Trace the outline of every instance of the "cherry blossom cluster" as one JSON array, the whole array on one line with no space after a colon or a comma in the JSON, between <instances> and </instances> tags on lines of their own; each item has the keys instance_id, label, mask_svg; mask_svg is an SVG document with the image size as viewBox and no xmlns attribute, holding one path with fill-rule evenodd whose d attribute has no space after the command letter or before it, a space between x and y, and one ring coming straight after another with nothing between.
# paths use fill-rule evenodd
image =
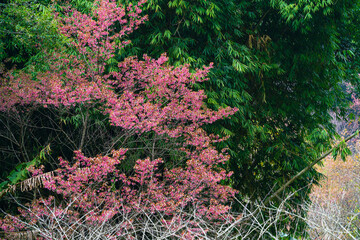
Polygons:
<instances>
[{"instance_id":1,"label":"cherry blossom cluster","mask_svg":"<svg viewBox=\"0 0 360 240\"><path fill-rule=\"evenodd\" d=\"M205 218L209 221L224 221L231 217L227 203L236 192L229 187L220 185L220 181L229 175L223 170L215 170L213 162L218 163L228 160L226 156L218 153L213 147L207 147L200 150L189 159L185 168L180 167L171 169L159 169L162 159L147 159L137 160L134 169L135 174L127 175L119 171L117 167L125 158L126 149L114 150L111 156L99 156L91 158L86 157L79 151L75 152L75 163L71 164L67 161L60 158L60 166L55 177L51 179L44 180L44 187L55 194L47 198L41 198L27 204L25 208L19 208L20 216L15 216L8 215L0 221L2 230L9 232L29 229L29 225L38 225L39 222L51 219L57 220L61 219L67 227L79 222L88 226L97 226L111 222L119 214L130 214L134 217L118 226L114 236L128 230L132 222L140 222L145 213L152 214L160 213L168 217L163 221L175 222L179 212L185 209L191 212L196 211L197 216ZM62 203L57 204L54 196L62 198ZM196 222L189 222L196 230ZM176 228L176 224L168 224L172 228ZM50 209L53 214L48 214Z\"/></svg>"},{"instance_id":2,"label":"cherry blossom cluster","mask_svg":"<svg viewBox=\"0 0 360 240\"><path fill-rule=\"evenodd\" d=\"M94 3L94 9L91 14L85 14L69 9L65 17L59 19L62 24L60 32L70 39L72 49L76 49L76 54L55 54L49 71L40 73L35 77L23 72L9 73L5 79L1 79L0 92L0 112L14 111L26 107L76 108L78 104L92 108L97 107L107 116L110 124L123 129L132 130L137 134L152 132L167 138L177 139L179 149L187 157L174 167L169 169L164 167L165 158L148 158L136 160L132 174L121 173L119 166L126 158L127 149L114 150L110 156L85 157L80 151L75 151L74 164L59 157L59 167L54 178L44 180L44 187L52 193L49 197L35 200L19 210L20 215L16 217L9 215L0 221L2 229L7 232L17 230L26 230L32 225L39 225L42 220L60 218L65 222L81 223L92 226L98 226L106 222L112 222L117 216L132 213L132 217L120 224L115 234L120 234L145 217L162 213L165 217L164 222L176 223L179 211L191 212L214 223L230 217L228 203L236 192L228 186L220 184L230 176L220 165L228 160L228 155L224 152L218 152L212 143L224 140L216 136L209 135L200 127L236 113L236 108L222 108L216 111L206 107L204 103L206 96L202 90L196 91L191 88L194 83L205 81L211 65L191 72L189 65L174 67L169 65L165 54L156 60L144 55L143 60L132 57L120 62L116 71L107 71L107 60L114 57L117 51L128 43L120 39L130 33L147 18L140 16L142 0L136 5L130 5L125 9L110 0L102 0ZM189 220L195 235L197 226L195 221ZM190 231L184 233L189 240L194 237ZM41 174L42 168L32 170L36 175ZM176 228L176 224L170 224L171 228Z\"/></svg>"}]
</instances>

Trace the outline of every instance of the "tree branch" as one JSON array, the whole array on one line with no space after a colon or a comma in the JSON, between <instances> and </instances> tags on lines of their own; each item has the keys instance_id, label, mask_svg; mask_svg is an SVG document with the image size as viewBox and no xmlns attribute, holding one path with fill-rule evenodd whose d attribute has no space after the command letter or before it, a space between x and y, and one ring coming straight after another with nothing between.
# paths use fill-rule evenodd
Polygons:
<instances>
[{"instance_id":1,"label":"tree branch","mask_svg":"<svg viewBox=\"0 0 360 240\"><path fill-rule=\"evenodd\" d=\"M264 201L264 205L267 205L271 200L277 196L283 191L293 182L309 170L315 165L322 160L328 156L334 149L338 147L339 144L337 144L337 145L326 152L321 156L315 160L301 171L293 177L287 182L282 186L275 192L271 195ZM345 139L344 141L347 142L356 136L359 135L359 131L356 131L356 132Z\"/></svg>"}]
</instances>

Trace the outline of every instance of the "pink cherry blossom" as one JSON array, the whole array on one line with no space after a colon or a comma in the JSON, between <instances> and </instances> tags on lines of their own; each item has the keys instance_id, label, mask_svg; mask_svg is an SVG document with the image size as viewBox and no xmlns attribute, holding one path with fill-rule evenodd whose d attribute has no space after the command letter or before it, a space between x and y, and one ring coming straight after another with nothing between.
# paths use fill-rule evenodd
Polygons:
<instances>
[{"instance_id":1,"label":"pink cherry blossom","mask_svg":"<svg viewBox=\"0 0 360 240\"><path fill-rule=\"evenodd\" d=\"M230 209L228 204L236 191L220 183L231 175L219 166L230 158L225 151L218 152L212 143L225 140L217 136L209 135L200 127L233 114L238 110L233 108L223 108L216 111L206 107L204 103L206 96L202 90L196 91L191 88L194 83L206 81L211 65L191 72L189 64L178 67L169 66L166 53L156 60L143 55L143 61L131 56L118 64L116 71L106 72L107 61L115 56L115 52L129 43L121 39L135 29L147 18L140 15L143 1L139 1L137 5L129 5L126 10L111 0L96 1L92 14L86 15L70 9L67 16L58 20L62 23L60 30L76 50L76 54L56 54L52 56L50 70L38 74L35 78L24 72L10 73L0 83L0 111L16 111L23 106L38 108L73 108L80 104L89 108L97 106L114 126L141 134L151 132L168 139L177 139L180 143L178 150L183 152L185 156L181 164L169 169L160 166L167 159L149 157L137 160L132 173L121 172L118 167L126 158L127 149L113 150L112 154L107 156L85 157L81 151L75 151L73 164L59 156L59 166L53 179L44 179L44 187L52 193L49 197L36 199L26 205L26 209L19 209L19 217L8 215L0 221L2 229L6 232L18 230L26 230L31 224L36 225L43 219L50 219L60 218L73 224L81 221L85 224L97 226L110 221L116 216L130 214L132 217L123 222L114 235L109 234L108 239L114 239L133 226L148 214L161 213L168 217L164 221L164 226L176 229L180 211L196 212L199 217L205 217L213 222L222 221L227 215ZM193 231L182 233L183 239L190 239L197 234L198 228L195 220L191 224ZM30 169L34 175L42 174L43 169ZM22 223L19 219L26 221L28 225ZM48 206L52 206L50 215ZM62 202L55 200L60 197Z\"/></svg>"}]
</instances>

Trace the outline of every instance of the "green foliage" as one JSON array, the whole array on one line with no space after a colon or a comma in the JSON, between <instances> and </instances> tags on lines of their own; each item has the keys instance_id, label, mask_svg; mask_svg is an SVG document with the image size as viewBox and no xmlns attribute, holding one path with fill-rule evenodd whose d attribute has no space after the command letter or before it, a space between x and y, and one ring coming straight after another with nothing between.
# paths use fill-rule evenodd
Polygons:
<instances>
[{"instance_id":1,"label":"green foliage","mask_svg":"<svg viewBox=\"0 0 360 240\"><path fill-rule=\"evenodd\" d=\"M50 145L49 145L44 148L40 150L39 154L32 160L28 162L24 162L20 163L10 172L6 178L6 180L1 182L0 185L0 198L6 190L29 177L29 173L28 171L29 167L33 166L34 167L40 167L38 166L46 161L46 155L49 154L50 150Z\"/></svg>"},{"instance_id":2,"label":"green foliage","mask_svg":"<svg viewBox=\"0 0 360 240\"><path fill-rule=\"evenodd\" d=\"M5 67L11 69L15 64L19 69L32 63L42 61L44 57L44 50L56 47L58 40L57 25L52 12L51 1L45 0L7 0L4 2L0 3L0 62L5 63Z\"/></svg>"},{"instance_id":3,"label":"green foliage","mask_svg":"<svg viewBox=\"0 0 360 240\"><path fill-rule=\"evenodd\" d=\"M334 159L335 160L339 154L342 160L342 161L346 161L346 157L350 155L351 155L351 151L348 147L344 140L342 140L333 150L332 155Z\"/></svg>"},{"instance_id":4,"label":"green foliage","mask_svg":"<svg viewBox=\"0 0 360 240\"><path fill-rule=\"evenodd\" d=\"M195 1L179 0L175 1L149 0L144 8L149 17L148 23L130 36L132 43L125 51L119 53L118 59L135 54L140 56L145 53L155 57L166 51L173 64L190 63L194 68L214 61L214 67L210 74L210 81L202 86L208 94L207 104L215 109L221 106L237 107L239 111L229 120L225 120L212 127L208 127L208 131L232 136L226 143L222 143L220 147L228 147L232 157L226 167L234 173L230 184L239 190L242 195L263 199L275 186L280 186L318 157L322 152L331 148L332 140L337 135L331 122L331 110L343 117L349 104L349 96L341 87L340 83L345 80L350 81L357 85L354 75L347 75L348 68L345 61L338 56L345 50L342 46L345 35L350 33L344 27L351 29L358 34L358 30L348 21L358 8L357 1L342 0L338 1L302 1L261 0L251 1L223 1L205 0ZM308 189L302 188L321 176L313 169L291 186L293 190L303 189L297 197L299 203L307 198ZM350 49L356 45L352 41ZM130 1L121 1L126 4Z\"/></svg>"}]
</instances>

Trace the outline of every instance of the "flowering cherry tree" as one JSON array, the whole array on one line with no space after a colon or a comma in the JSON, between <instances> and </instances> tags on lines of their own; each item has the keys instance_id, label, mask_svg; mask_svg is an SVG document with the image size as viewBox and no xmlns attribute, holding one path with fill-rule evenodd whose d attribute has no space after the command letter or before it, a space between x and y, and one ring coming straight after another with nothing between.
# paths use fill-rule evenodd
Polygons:
<instances>
[{"instance_id":1,"label":"flowering cherry tree","mask_svg":"<svg viewBox=\"0 0 360 240\"><path fill-rule=\"evenodd\" d=\"M176 68L169 65L165 54L158 59L153 59L145 55L142 60L132 57L118 63L116 69L108 67L117 51L129 43L120 39L138 27L147 17L140 17L142 1L124 8L109 0L102 0L94 3L93 11L89 14L83 14L73 9L65 9L65 17L58 17L61 33L67 37L71 49L75 50L77 54L59 53L53 56L50 69L34 77L24 72L16 75L9 73L6 79L1 79L0 92L0 111L5 112L15 112L24 107L60 109L74 109L80 104L88 108L98 108L113 126L127 131L134 135L153 133L163 139L177 142L174 146L183 154L178 163L170 168L165 167L168 160L167 156L158 157L153 154L136 161L131 172L122 172L118 166L128 157L126 148L114 149L111 154L88 157L79 150L74 152L74 160L59 159L59 168L55 170L53 177L42 179L43 187L50 191L50 196L36 199L20 208L18 216L8 215L0 221L1 228L7 233L40 229L38 235L46 239L75 238L82 236L89 238L100 229L106 229L93 238L108 239L124 236L129 239L136 238L140 232L145 235L158 237L162 234L189 239L209 234L203 224L207 221L215 226L229 221L229 201L235 194L234 190L220 183L230 175L218 166L229 159L225 151L218 152L212 143L224 140L217 136L209 135L200 127L231 115L237 110L230 108L223 108L216 111L206 108L203 101L206 97L203 91L196 91L190 88L195 83L207 80L206 76L211 66L192 72L187 64ZM33 178L40 177L44 174L42 168L32 168Z\"/></svg>"}]
</instances>

